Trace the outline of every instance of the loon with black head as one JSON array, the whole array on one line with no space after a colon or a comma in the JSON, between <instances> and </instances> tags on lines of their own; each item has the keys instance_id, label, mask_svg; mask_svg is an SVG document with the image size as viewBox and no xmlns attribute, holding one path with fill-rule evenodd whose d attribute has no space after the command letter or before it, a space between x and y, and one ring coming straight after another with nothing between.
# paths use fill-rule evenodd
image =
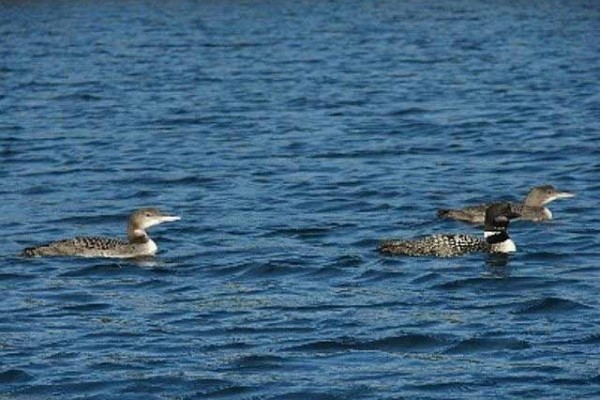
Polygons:
<instances>
[{"instance_id":1,"label":"loon with black head","mask_svg":"<svg viewBox=\"0 0 600 400\"><path fill-rule=\"evenodd\" d=\"M413 256L453 257L475 252L496 253L511 253L516 251L516 246L509 236L507 231L510 220L519 217L519 213L515 211L510 203L497 203L489 206L485 213L484 237L480 237L464 234L438 234L410 240L395 240L385 241L379 246L379 251L385 254Z\"/></svg>"},{"instance_id":2,"label":"loon with black head","mask_svg":"<svg viewBox=\"0 0 600 400\"><path fill-rule=\"evenodd\" d=\"M562 192L550 185L543 185L532 188L527 195L523 203L511 203L515 211L521 214L520 219L538 222L552 219L552 213L545 205L555 200L565 198L570 198L576 195L570 192ZM482 224L485 220L485 212L488 204L480 204L478 205L470 206L460 209L445 209L437 211L439 217L448 218L471 223Z\"/></svg>"},{"instance_id":3,"label":"loon with black head","mask_svg":"<svg viewBox=\"0 0 600 400\"><path fill-rule=\"evenodd\" d=\"M179 220L178 216L167 215L154 208L143 208L132 213L129 218L127 230L128 241L115 238L97 237L81 237L53 242L43 245L24 249L20 255L30 257L59 256L97 257L110 258L129 258L154 256L158 249L155 243L146 232L148 228L161 223Z\"/></svg>"}]
</instances>

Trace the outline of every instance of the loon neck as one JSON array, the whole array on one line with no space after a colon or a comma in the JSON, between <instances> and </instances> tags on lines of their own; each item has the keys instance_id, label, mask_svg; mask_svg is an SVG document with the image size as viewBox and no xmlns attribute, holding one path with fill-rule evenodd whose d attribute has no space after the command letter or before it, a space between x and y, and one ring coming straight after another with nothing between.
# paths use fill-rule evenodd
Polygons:
<instances>
[{"instance_id":1,"label":"loon neck","mask_svg":"<svg viewBox=\"0 0 600 400\"><path fill-rule=\"evenodd\" d=\"M128 227L127 233L128 239L130 243L139 243L141 244L146 243L151 240L149 236L146 232L145 230L135 227L130 224Z\"/></svg>"},{"instance_id":2,"label":"loon neck","mask_svg":"<svg viewBox=\"0 0 600 400\"><path fill-rule=\"evenodd\" d=\"M484 237L487 243L490 244L495 244L503 242L507 240L511 240L506 230L501 230L499 231L484 231Z\"/></svg>"},{"instance_id":3,"label":"loon neck","mask_svg":"<svg viewBox=\"0 0 600 400\"><path fill-rule=\"evenodd\" d=\"M499 231L485 231L484 236L486 241L490 247L490 252L495 253L512 253L516 251L516 246L509 236L506 230Z\"/></svg>"}]
</instances>

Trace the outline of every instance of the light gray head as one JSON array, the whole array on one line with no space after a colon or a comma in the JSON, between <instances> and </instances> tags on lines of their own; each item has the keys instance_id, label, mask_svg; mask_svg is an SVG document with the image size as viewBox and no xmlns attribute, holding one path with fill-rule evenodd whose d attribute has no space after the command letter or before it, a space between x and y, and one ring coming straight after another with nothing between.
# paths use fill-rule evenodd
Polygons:
<instances>
[{"instance_id":1,"label":"light gray head","mask_svg":"<svg viewBox=\"0 0 600 400\"><path fill-rule=\"evenodd\" d=\"M537 207L541 207L557 199L574 197L576 194L568 192L563 192L559 191L551 185L543 185L532 188L527 195L525 201L525 206Z\"/></svg>"},{"instance_id":2,"label":"light gray head","mask_svg":"<svg viewBox=\"0 0 600 400\"><path fill-rule=\"evenodd\" d=\"M178 216L173 216L165 214L155 208L144 208L138 210L131 214L129 221L130 226L132 226L136 229L142 229L144 230L155 225L165 222L175 221L181 218Z\"/></svg>"},{"instance_id":3,"label":"light gray head","mask_svg":"<svg viewBox=\"0 0 600 400\"><path fill-rule=\"evenodd\" d=\"M175 221L182 219L178 216L173 216L165 214L155 208L143 208L132 213L129 219L128 228L128 235L130 239L138 239L141 237L147 237L145 230L155 225L165 222Z\"/></svg>"}]
</instances>

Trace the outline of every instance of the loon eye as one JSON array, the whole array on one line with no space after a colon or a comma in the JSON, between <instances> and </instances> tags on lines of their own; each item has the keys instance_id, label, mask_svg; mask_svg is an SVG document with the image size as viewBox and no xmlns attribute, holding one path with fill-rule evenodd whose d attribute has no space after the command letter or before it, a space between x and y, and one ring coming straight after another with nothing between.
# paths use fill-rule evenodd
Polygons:
<instances>
[{"instance_id":1,"label":"loon eye","mask_svg":"<svg viewBox=\"0 0 600 400\"><path fill-rule=\"evenodd\" d=\"M145 215L147 217L151 217L151 215L148 211Z\"/></svg>"}]
</instances>

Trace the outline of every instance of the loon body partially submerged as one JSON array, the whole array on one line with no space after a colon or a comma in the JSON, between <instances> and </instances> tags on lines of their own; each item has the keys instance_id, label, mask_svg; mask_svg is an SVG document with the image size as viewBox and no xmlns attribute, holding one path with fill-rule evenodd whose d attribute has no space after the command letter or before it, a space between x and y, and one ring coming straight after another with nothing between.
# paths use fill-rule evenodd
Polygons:
<instances>
[{"instance_id":1,"label":"loon body partially submerged","mask_svg":"<svg viewBox=\"0 0 600 400\"><path fill-rule=\"evenodd\" d=\"M559 191L550 185L544 185L535 187L531 189L522 203L511 203L514 210L521 214L521 219L539 222L540 221L552 219L552 213L545 205L553 201L558 199L574 197L575 194L568 192L563 192ZM438 211L438 216L440 217L453 219L471 223L482 224L485 220L485 212L488 204L480 204L478 205L470 206L460 209L444 209Z\"/></svg>"},{"instance_id":2,"label":"loon body partially submerged","mask_svg":"<svg viewBox=\"0 0 600 400\"><path fill-rule=\"evenodd\" d=\"M21 255L29 257L60 256L97 257L112 258L130 258L152 256L157 252L158 247L145 231L150 227L165 222L180 220L180 217L167 215L154 208L145 208L133 212L129 219L127 230L128 240L102 237L81 237L53 242L43 245L24 249Z\"/></svg>"},{"instance_id":3,"label":"loon body partially submerged","mask_svg":"<svg viewBox=\"0 0 600 400\"><path fill-rule=\"evenodd\" d=\"M413 256L423 256L452 257L475 252L498 253L510 253L516 251L516 246L508 235L507 228L511 219L517 218L521 215L514 210L510 203L497 203L488 207L485 213L485 230L483 238L464 234L438 234L411 240L397 240L385 241L379 246L379 251L385 254Z\"/></svg>"}]
</instances>

